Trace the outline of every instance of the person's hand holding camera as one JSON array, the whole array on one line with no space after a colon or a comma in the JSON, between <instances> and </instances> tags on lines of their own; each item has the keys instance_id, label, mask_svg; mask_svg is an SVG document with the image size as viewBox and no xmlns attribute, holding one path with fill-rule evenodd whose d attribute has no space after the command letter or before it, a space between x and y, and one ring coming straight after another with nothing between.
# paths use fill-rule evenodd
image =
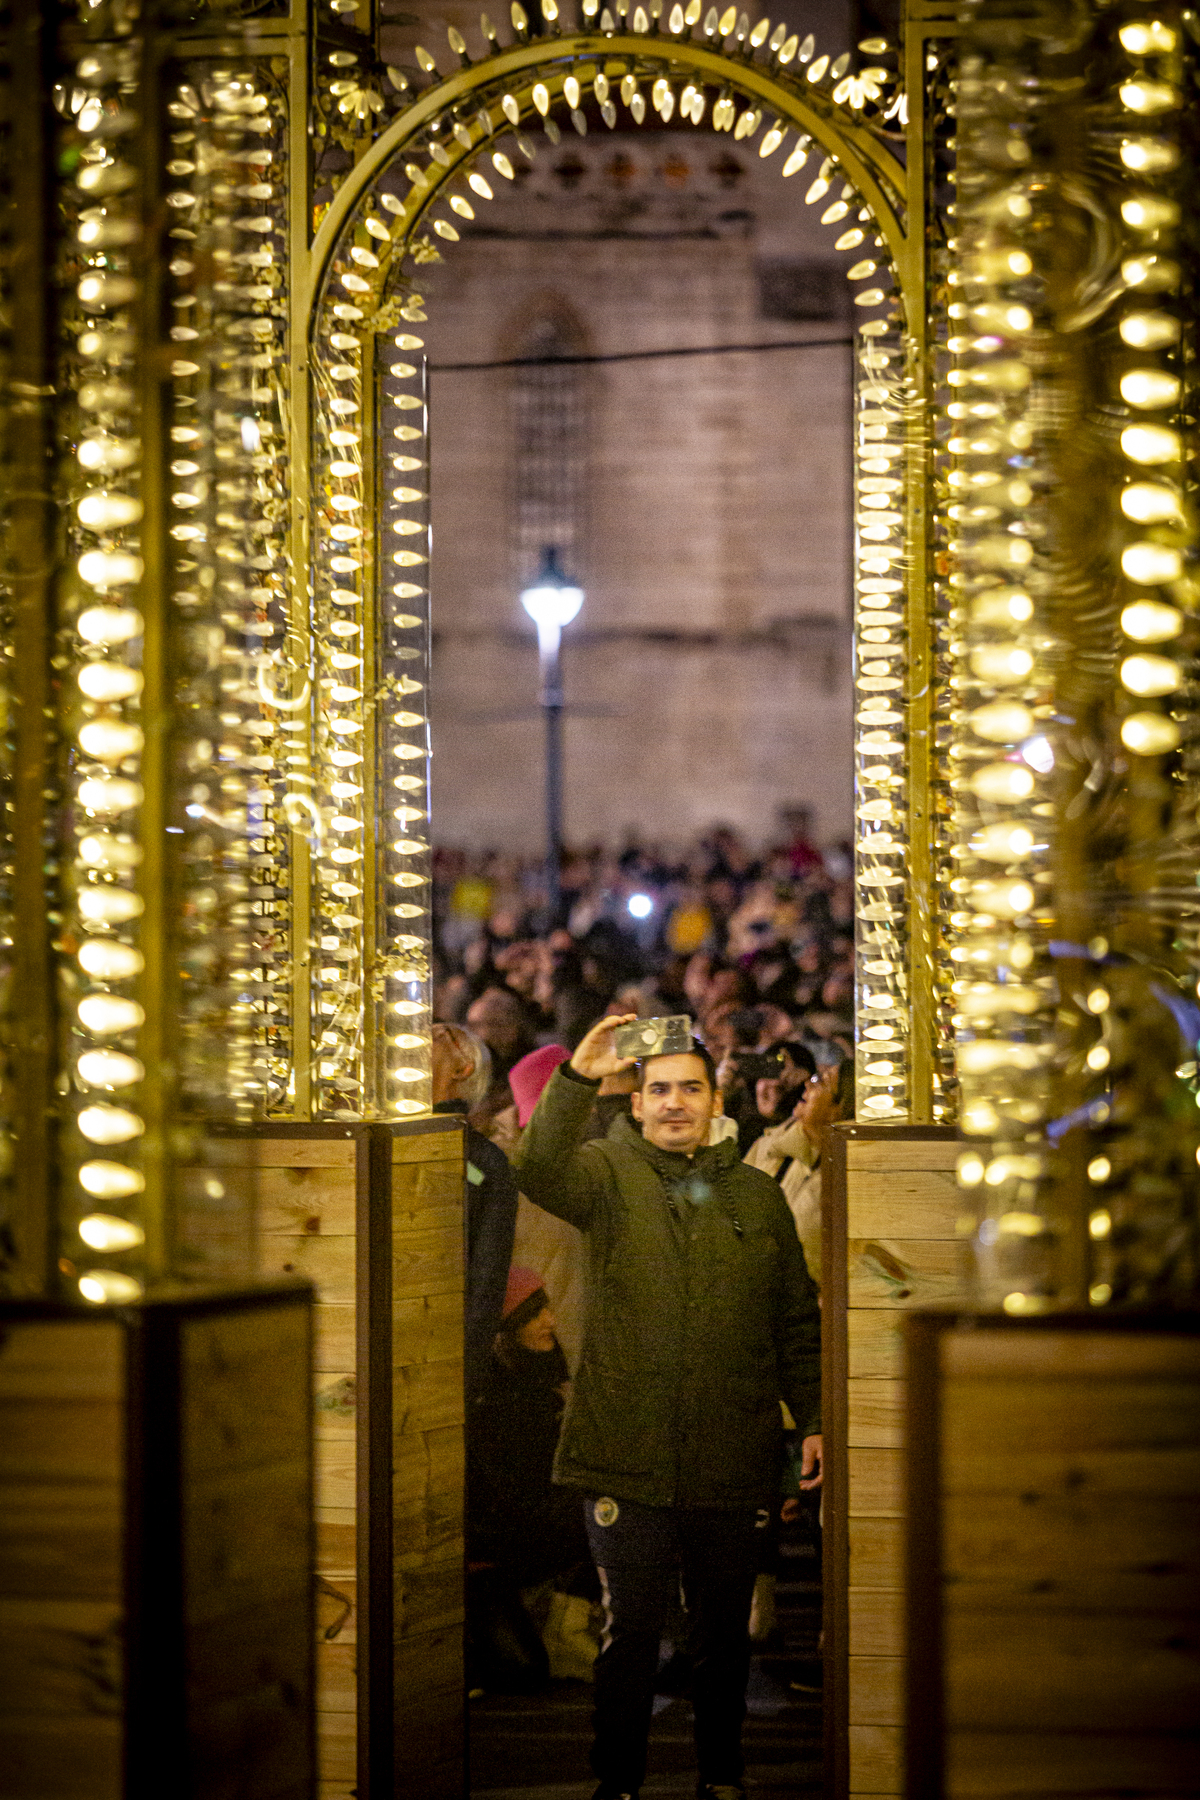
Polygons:
<instances>
[{"instance_id":1,"label":"person's hand holding camera","mask_svg":"<svg viewBox=\"0 0 1200 1800\"><path fill-rule=\"evenodd\" d=\"M636 1022L638 1014L602 1017L588 1032L576 1048L570 1060L570 1067L577 1074L589 1080L600 1080L605 1077L622 1073L633 1066L637 1058L618 1056L613 1045L613 1034L620 1027Z\"/></svg>"}]
</instances>

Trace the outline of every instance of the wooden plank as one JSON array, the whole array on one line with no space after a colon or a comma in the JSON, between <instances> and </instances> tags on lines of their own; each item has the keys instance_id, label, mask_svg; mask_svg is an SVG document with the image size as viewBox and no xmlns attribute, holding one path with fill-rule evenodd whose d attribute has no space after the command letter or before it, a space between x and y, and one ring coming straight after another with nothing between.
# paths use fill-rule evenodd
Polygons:
<instances>
[{"instance_id":1,"label":"wooden plank","mask_svg":"<svg viewBox=\"0 0 1200 1800\"><path fill-rule=\"evenodd\" d=\"M904 1401L904 1383L899 1380L883 1380L852 1378L848 1381L848 1447L868 1446L898 1448L903 1445Z\"/></svg>"},{"instance_id":2,"label":"wooden plank","mask_svg":"<svg viewBox=\"0 0 1200 1800\"><path fill-rule=\"evenodd\" d=\"M848 1454L850 1481L849 1510L852 1515L886 1515L900 1517L903 1511L903 1459L900 1451L892 1448L859 1447L850 1449Z\"/></svg>"},{"instance_id":3,"label":"wooden plank","mask_svg":"<svg viewBox=\"0 0 1200 1800\"><path fill-rule=\"evenodd\" d=\"M355 1643L342 1640L329 1642L319 1639L317 1649L317 1710L323 1717L333 1713L355 1714L357 1705L356 1649Z\"/></svg>"},{"instance_id":4,"label":"wooden plank","mask_svg":"<svg viewBox=\"0 0 1200 1800\"><path fill-rule=\"evenodd\" d=\"M975 1731L954 1733L947 1743L947 1800L1067 1800L1072 1796L1082 1800L1166 1800L1173 1796L1195 1796L1197 1789L1195 1770L1200 1764L1200 1738L1193 1734L1178 1738L1157 1737L1149 1733L1080 1735L1024 1732L1003 1733Z\"/></svg>"},{"instance_id":5,"label":"wooden plank","mask_svg":"<svg viewBox=\"0 0 1200 1800\"><path fill-rule=\"evenodd\" d=\"M124 1363L121 1330L115 1321L85 1319L77 1322L27 1320L8 1326L0 1340L0 1405L13 1401L38 1402L120 1402L124 1389Z\"/></svg>"},{"instance_id":6,"label":"wooden plank","mask_svg":"<svg viewBox=\"0 0 1200 1800\"><path fill-rule=\"evenodd\" d=\"M963 1211L963 1202L954 1172L925 1170L917 1172L899 1171L851 1173L847 1199L847 1230L850 1238L884 1236L890 1239L955 1239L957 1221Z\"/></svg>"},{"instance_id":7,"label":"wooden plank","mask_svg":"<svg viewBox=\"0 0 1200 1800\"><path fill-rule=\"evenodd\" d=\"M898 1727L863 1725L851 1725L848 1730L849 1746L849 1795L898 1795L902 1794L901 1735Z\"/></svg>"},{"instance_id":8,"label":"wooden plank","mask_svg":"<svg viewBox=\"0 0 1200 1800\"><path fill-rule=\"evenodd\" d=\"M355 1368L356 1346L356 1308L354 1303L318 1302L314 1308L315 1339L314 1360L317 1371L342 1371Z\"/></svg>"},{"instance_id":9,"label":"wooden plank","mask_svg":"<svg viewBox=\"0 0 1200 1800\"><path fill-rule=\"evenodd\" d=\"M848 1370L850 1377L901 1378L904 1373L903 1321L899 1311L859 1307L847 1313Z\"/></svg>"},{"instance_id":10,"label":"wooden plank","mask_svg":"<svg viewBox=\"0 0 1200 1800\"><path fill-rule=\"evenodd\" d=\"M1063 1330L1042 1329L1026 1333L993 1329L983 1333L952 1328L942 1338L943 1365L948 1382L973 1377L995 1381L1059 1376L1075 1380L1164 1380L1192 1384L1193 1394L1190 1411L1194 1419L1200 1400L1200 1341L1195 1336L1161 1332Z\"/></svg>"},{"instance_id":11,"label":"wooden plank","mask_svg":"<svg viewBox=\"0 0 1200 1800\"><path fill-rule=\"evenodd\" d=\"M1032 1617L1019 1605L1012 1611L990 1614L953 1609L946 1616L944 1664L946 1718L949 1730L1005 1730L1017 1725L1027 1731L1181 1733L1196 1730L1200 1719L1200 1660L1196 1655L1195 1618L1150 1615L1123 1614L1118 1622L1098 1619L1096 1613Z\"/></svg>"},{"instance_id":12,"label":"wooden plank","mask_svg":"<svg viewBox=\"0 0 1200 1800\"><path fill-rule=\"evenodd\" d=\"M850 1584L855 1587L876 1587L900 1589L903 1577L902 1550L902 1520L874 1517L851 1517L849 1525Z\"/></svg>"},{"instance_id":13,"label":"wooden plank","mask_svg":"<svg viewBox=\"0 0 1200 1800\"><path fill-rule=\"evenodd\" d=\"M1069 1453L1074 1451L1192 1449L1200 1439L1200 1385L1186 1381L1101 1379L1041 1379L1025 1374L1006 1382L974 1377L947 1381L943 1404L943 1450L947 1481L953 1483L956 1469L981 1452L994 1454L1003 1445L1016 1457L1027 1451Z\"/></svg>"},{"instance_id":14,"label":"wooden plank","mask_svg":"<svg viewBox=\"0 0 1200 1800\"><path fill-rule=\"evenodd\" d=\"M396 1237L393 1249L393 1292L398 1299L461 1291L464 1278L464 1250L461 1224L434 1230L415 1230Z\"/></svg>"},{"instance_id":15,"label":"wooden plank","mask_svg":"<svg viewBox=\"0 0 1200 1800\"><path fill-rule=\"evenodd\" d=\"M354 1169L356 1161L356 1143L354 1137L328 1138L312 1136L283 1137L265 1136L257 1139L257 1159L260 1169L295 1167L317 1167Z\"/></svg>"},{"instance_id":16,"label":"wooden plank","mask_svg":"<svg viewBox=\"0 0 1200 1800\"><path fill-rule=\"evenodd\" d=\"M95 1714L0 1714L0 1768L3 1772L5 1800L120 1800L123 1791L121 1722L117 1717Z\"/></svg>"},{"instance_id":17,"label":"wooden plank","mask_svg":"<svg viewBox=\"0 0 1200 1800\"><path fill-rule=\"evenodd\" d=\"M1184 1497L1200 1494L1200 1446L1158 1447L1152 1444L1129 1450L1093 1448L1031 1450L1022 1445L1019 1457L1020 1491L1046 1497L1123 1495L1169 1497ZM1014 1454L1008 1442L983 1448L973 1448L969 1458L956 1458L947 1478L955 1494L1000 1493L1013 1491Z\"/></svg>"},{"instance_id":18,"label":"wooden plank","mask_svg":"<svg viewBox=\"0 0 1200 1800\"><path fill-rule=\"evenodd\" d=\"M397 1434L421 1432L446 1426L462 1426L464 1417L463 1370L460 1360L404 1366L397 1371L394 1420Z\"/></svg>"},{"instance_id":19,"label":"wooden plank","mask_svg":"<svg viewBox=\"0 0 1200 1800\"><path fill-rule=\"evenodd\" d=\"M124 1408L118 1399L58 1400L5 1399L0 1416L0 1481L25 1484L49 1484L57 1482L116 1482L123 1448Z\"/></svg>"},{"instance_id":20,"label":"wooden plank","mask_svg":"<svg viewBox=\"0 0 1200 1800\"><path fill-rule=\"evenodd\" d=\"M297 1274L313 1282L320 1302L352 1306L355 1300L355 1239L351 1237L286 1236L279 1235L266 1238L261 1245L260 1267L265 1275Z\"/></svg>"},{"instance_id":21,"label":"wooden plank","mask_svg":"<svg viewBox=\"0 0 1200 1800\"><path fill-rule=\"evenodd\" d=\"M317 1642L347 1644L357 1644L358 1634L357 1584L355 1577L338 1576L323 1576L317 1585Z\"/></svg>"},{"instance_id":22,"label":"wooden plank","mask_svg":"<svg viewBox=\"0 0 1200 1800\"><path fill-rule=\"evenodd\" d=\"M463 1328L461 1287L455 1287L443 1293L409 1296L393 1301L393 1359L396 1366L422 1364L428 1362L461 1360L463 1356Z\"/></svg>"},{"instance_id":23,"label":"wooden plank","mask_svg":"<svg viewBox=\"0 0 1200 1800\"><path fill-rule=\"evenodd\" d=\"M317 1519L317 1569L328 1579L336 1581L339 1577L353 1580L356 1570L357 1518L354 1506L342 1507L325 1506L320 1508Z\"/></svg>"},{"instance_id":24,"label":"wooden plank","mask_svg":"<svg viewBox=\"0 0 1200 1800\"><path fill-rule=\"evenodd\" d=\"M302 1307L244 1308L185 1320L180 1329L180 1370L181 1404L186 1423L184 1458L187 1477L272 1463L292 1465L304 1452L309 1429L308 1399L294 1376L308 1364L308 1318Z\"/></svg>"},{"instance_id":25,"label":"wooden plank","mask_svg":"<svg viewBox=\"0 0 1200 1800\"><path fill-rule=\"evenodd\" d=\"M318 1235L323 1237L354 1234L356 1224L356 1179L354 1170L319 1166L290 1166L265 1169L260 1173L257 1200L258 1229L262 1236Z\"/></svg>"},{"instance_id":26,"label":"wooden plank","mask_svg":"<svg viewBox=\"0 0 1200 1800\"><path fill-rule=\"evenodd\" d=\"M188 1626L266 1604L297 1587L305 1594L312 1580L308 1481L309 1459L306 1451L291 1464L274 1463L191 1478L188 1483L183 1548L184 1576Z\"/></svg>"},{"instance_id":27,"label":"wooden plank","mask_svg":"<svg viewBox=\"0 0 1200 1800\"><path fill-rule=\"evenodd\" d=\"M356 1452L354 1439L318 1440L315 1446L315 1490L317 1506L341 1509L355 1506L357 1493L356 1476Z\"/></svg>"},{"instance_id":28,"label":"wooden plank","mask_svg":"<svg viewBox=\"0 0 1200 1800\"><path fill-rule=\"evenodd\" d=\"M909 1308L950 1303L960 1295L960 1245L947 1241L900 1240L890 1237L877 1239L854 1239L848 1243L848 1301L850 1308Z\"/></svg>"},{"instance_id":29,"label":"wooden plank","mask_svg":"<svg viewBox=\"0 0 1200 1800\"><path fill-rule=\"evenodd\" d=\"M930 1140L892 1138L869 1140L850 1137L847 1142L847 1165L851 1176L863 1171L954 1171L962 1146L953 1136Z\"/></svg>"},{"instance_id":30,"label":"wooden plank","mask_svg":"<svg viewBox=\"0 0 1200 1800\"><path fill-rule=\"evenodd\" d=\"M456 1124L441 1131L433 1131L409 1135L398 1133L392 1139L392 1160L395 1165L437 1162L450 1162L459 1168L462 1181L462 1165L460 1155L461 1126Z\"/></svg>"},{"instance_id":31,"label":"wooden plank","mask_svg":"<svg viewBox=\"0 0 1200 1800\"><path fill-rule=\"evenodd\" d=\"M899 1656L871 1656L858 1654L853 1649L849 1658L849 1720L851 1725L900 1726L902 1722L904 1660Z\"/></svg>"},{"instance_id":32,"label":"wooden plank","mask_svg":"<svg viewBox=\"0 0 1200 1800\"><path fill-rule=\"evenodd\" d=\"M903 1657L903 1593L898 1589L891 1590L852 1587L849 1592L849 1607L852 1641L855 1653L870 1656Z\"/></svg>"},{"instance_id":33,"label":"wooden plank","mask_svg":"<svg viewBox=\"0 0 1200 1800\"><path fill-rule=\"evenodd\" d=\"M321 1783L355 1783L357 1779L357 1715L353 1712L330 1711L319 1714L318 1747L318 1776Z\"/></svg>"},{"instance_id":34,"label":"wooden plank","mask_svg":"<svg viewBox=\"0 0 1200 1800\"><path fill-rule=\"evenodd\" d=\"M1065 1498L1043 1497L1032 1491L1006 1495L949 1495L944 1499L943 1559L948 1578L955 1583L1009 1576L1016 1572L1032 1585L1073 1576L1123 1575L1147 1579L1147 1570L1162 1571L1178 1592L1180 1606L1200 1598L1200 1494L1187 1498L1076 1495Z\"/></svg>"},{"instance_id":35,"label":"wooden plank","mask_svg":"<svg viewBox=\"0 0 1200 1800\"><path fill-rule=\"evenodd\" d=\"M0 1594L48 1599L116 1597L122 1589L121 1560L125 1514L122 1484L116 1479L107 1481L32 1483L0 1482Z\"/></svg>"},{"instance_id":36,"label":"wooden plank","mask_svg":"<svg viewBox=\"0 0 1200 1800\"><path fill-rule=\"evenodd\" d=\"M36 1595L19 1599L6 1595L0 1599L0 1714L112 1714L123 1683L122 1659L124 1622L118 1596L101 1600L49 1599Z\"/></svg>"}]
</instances>

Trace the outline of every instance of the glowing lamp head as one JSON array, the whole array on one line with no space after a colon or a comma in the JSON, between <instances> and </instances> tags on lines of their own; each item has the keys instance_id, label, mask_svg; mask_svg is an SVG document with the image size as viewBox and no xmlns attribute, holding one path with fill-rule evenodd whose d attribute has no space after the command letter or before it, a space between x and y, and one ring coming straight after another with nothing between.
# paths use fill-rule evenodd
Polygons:
<instances>
[{"instance_id":1,"label":"glowing lamp head","mask_svg":"<svg viewBox=\"0 0 1200 1800\"><path fill-rule=\"evenodd\" d=\"M627 908L632 917L640 921L648 918L654 910L654 902L650 895L642 893L636 893L629 896L627 903Z\"/></svg>"},{"instance_id":2,"label":"glowing lamp head","mask_svg":"<svg viewBox=\"0 0 1200 1800\"><path fill-rule=\"evenodd\" d=\"M535 582L520 595L522 605L541 633L559 631L579 614L584 598L584 590L570 582L560 566L557 549L548 546L543 553L542 565Z\"/></svg>"}]
</instances>

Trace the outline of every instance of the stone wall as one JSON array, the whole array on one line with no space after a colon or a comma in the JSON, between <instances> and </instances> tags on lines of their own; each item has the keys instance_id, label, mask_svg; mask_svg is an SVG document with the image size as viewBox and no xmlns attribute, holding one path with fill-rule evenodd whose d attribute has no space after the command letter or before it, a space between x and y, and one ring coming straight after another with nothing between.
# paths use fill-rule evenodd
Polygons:
<instances>
[{"instance_id":1,"label":"stone wall","mask_svg":"<svg viewBox=\"0 0 1200 1800\"><path fill-rule=\"evenodd\" d=\"M567 837L617 837L628 824L665 841L682 841L715 819L734 821L755 838L771 834L780 805L808 802L826 839L850 830L850 311L831 231L802 200L817 163L792 181L724 134L646 128L642 133L566 133L557 148L537 133L534 166L502 190L440 263L421 271L432 374L435 821L441 842L537 849L543 841L536 640L520 606L512 461L514 372L444 368L519 356L536 321L550 311L566 318L589 354L604 356L664 348L815 341L817 348L602 363L578 371L588 415L586 498L572 573L587 589L583 614L565 633Z\"/></svg>"}]
</instances>

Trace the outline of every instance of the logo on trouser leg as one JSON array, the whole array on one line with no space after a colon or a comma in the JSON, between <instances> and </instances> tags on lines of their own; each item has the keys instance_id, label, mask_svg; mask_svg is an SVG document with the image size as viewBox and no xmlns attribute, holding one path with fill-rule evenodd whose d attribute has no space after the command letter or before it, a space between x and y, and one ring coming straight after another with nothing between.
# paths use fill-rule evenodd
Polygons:
<instances>
[{"instance_id":1,"label":"logo on trouser leg","mask_svg":"<svg viewBox=\"0 0 1200 1800\"><path fill-rule=\"evenodd\" d=\"M755 1524L755 1529L764 1529L769 1525L770 1519L770 1511L766 1508L757 1509Z\"/></svg>"},{"instance_id":2,"label":"logo on trouser leg","mask_svg":"<svg viewBox=\"0 0 1200 1800\"><path fill-rule=\"evenodd\" d=\"M602 1527L611 1526L617 1519L619 1515L619 1505L613 1498L603 1497L594 1502L593 1515L596 1523Z\"/></svg>"}]
</instances>

